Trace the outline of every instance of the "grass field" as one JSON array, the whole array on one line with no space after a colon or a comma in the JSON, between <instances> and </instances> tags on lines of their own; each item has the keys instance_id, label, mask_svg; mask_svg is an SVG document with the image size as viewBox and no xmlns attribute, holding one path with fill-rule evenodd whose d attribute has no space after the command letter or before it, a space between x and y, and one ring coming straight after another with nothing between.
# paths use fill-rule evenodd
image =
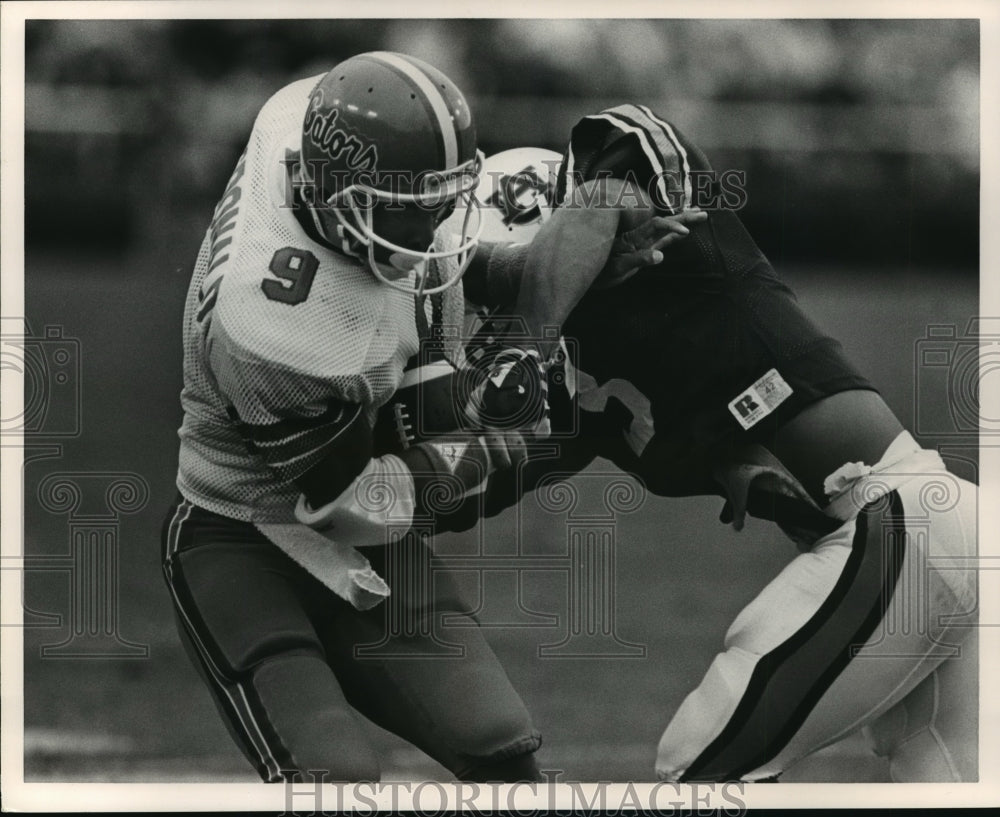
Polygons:
<instances>
[{"instance_id":1,"label":"grass field","mask_svg":"<svg viewBox=\"0 0 1000 817\"><path fill-rule=\"evenodd\" d=\"M57 557L68 552L71 531L66 515L43 510L36 497L41 480L60 472L127 472L139 475L150 487L144 508L120 518L119 631L124 640L149 647L147 658L42 658L41 647L66 640L72 620L67 572L29 569L24 600L31 613L61 614L62 622L25 630L25 779L67 781L252 781L257 779L232 744L177 640L159 565L159 526L173 494L180 383L180 320L186 277L163 260L73 258L29 253L26 268L26 310L34 332L56 325L80 343L82 434L61 441L61 454L26 466L26 554ZM559 641L564 627L489 628L485 631L546 738L539 757L544 768L563 770L566 780L650 780L657 741L675 707L701 676L733 616L794 553L793 546L772 526L752 520L741 535L716 522L721 503L713 499L649 499L638 512L622 517L617 528L616 628L621 640L646 646L644 658L540 659L538 646ZM956 324L959 334L977 310L976 276L947 270L857 270L831 268L784 271L806 309L838 338L907 424L914 418L915 351L929 324ZM803 764L788 779L877 779L883 771L852 741ZM444 770L394 737L372 726L372 740L382 749L387 778L448 779ZM565 521L527 503L524 528L534 547L553 554L565 545ZM557 575L526 573L523 598L532 609L552 613L565 605L565 588ZM482 536L488 553L509 553L514 542L515 516L511 512L487 523ZM455 536L441 543L442 552L462 552L470 540ZM947 394L918 394L919 399L943 404ZM487 598L501 598L502 586L486 587ZM510 576L485 574L488 581L505 582ZM923 436L924 445L945 440ZM471 575L468 590L479 592Z\"/></svg>"}]
</instances>

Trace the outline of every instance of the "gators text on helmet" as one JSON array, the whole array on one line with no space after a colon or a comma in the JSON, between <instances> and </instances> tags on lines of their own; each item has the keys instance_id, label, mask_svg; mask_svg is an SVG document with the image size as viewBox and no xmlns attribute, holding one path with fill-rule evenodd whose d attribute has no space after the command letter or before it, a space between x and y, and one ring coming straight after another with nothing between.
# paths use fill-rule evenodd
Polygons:
<instances>
[{"instance_id":1,"label":"gators text on helmet","mask_svg":"<svg viewBox=\"0 0 1000 817\"><path fill-rule=\"evenodd\" d=\"M383 282L398 289L428 294L440 291L457 282L478 244L478 232L470 231L483 156L477 149L474 120L464 95L447 76L423 61L403 54L378 51L356 55L332 68L312 90L303 124L302 162L316 187L315 207L327 207L336 216L337 236L325 236L348 252L366 259L373 273ZM386 209L416 207L446 215L457 205L465 210L465 218L457 242L443 248L433 244L422 250L401 246L378 234L373 224L373 210L380 205ZM412 260L416 277L397 280L386 277L375 254L384 256L398 253ZM428 286L427 261L455 257L458 271L444 282Z\"/></svg>"}]
</instances>

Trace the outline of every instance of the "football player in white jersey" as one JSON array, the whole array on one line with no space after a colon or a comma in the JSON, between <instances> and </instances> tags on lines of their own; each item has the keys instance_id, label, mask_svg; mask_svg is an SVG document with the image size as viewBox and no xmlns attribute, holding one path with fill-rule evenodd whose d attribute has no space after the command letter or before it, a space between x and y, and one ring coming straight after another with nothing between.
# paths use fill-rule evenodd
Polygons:
<instances>
[{"instance_id":1,"label":"football player in white jersey","mask_svg":"<svg viewBox=\"0 0 1000 817\"><path fill-rule=\"evenodd\" d=\"M441 650L434 613L468 613L450 577L436 572L433 584L420 584L429 556L421 535L407 535L382 548L388 530L407 531L422 514L435 482L460 491L473 488L510 453L502 440L470 435L459 452L429 443L394 454L373 449L372 429L378 409L398 386L406 362L418 351L421 328L463 310L460 275L477 242L471 229L454 242L435 237L435 229L458 201L470 201L481 163L471 111L456 85L432 66L402 54L375 52L351 57L327 73L291 83L265 103L211 221L195 266L184 315L184 386L177 502L164 528L164 569L182 635L234 738L264 781L281 781L309 772L328 780L378 780L381 770L358 713L413 743L462 779L533 780L539 736L522 702L476 627L455 629L457 650ZM385 650L387 595L407 619ZM371 496L381 490L392 494L391 510L380 508Z\"/></svg>"},{"instance_id":2,"label":"football player in white jersey","mask_svg":"<svg viewBox=\"0 0 1000 817\"><path fill-rule=\"evenodd\" d=\"M470 612L449 574L433 567L426 536L441 507L481 488L487 476L524 456L524 435L478 428L455 439L414 443L380 431L380 410L401 383L408 363L427 354L461 366L463 349L440 336L440 327L460 321L464 311L461 277L477 245L473 197L482 160L468 103L453 82L430 65L403 54L373 52L351 57L325 74L291 83L265 103L208 227L191 279L184 315L184 374L177 499L163 528L164 571L182 637L235 741L265 782L295 779L377 780L382 772L359 715L410 741L461 779L506 781L538 779L534 753L541 740L522 702L476 625L438 630L442 614L461 619ZM458 203L468 212L455 238L436 229ZM631 266L648 256L628 251L617 260Z\"/></svg>"},{"instance_id":3,"label":"football player in white jersey","mask_svg":"<svg viewBox=\"0 0 1000 817\"><path fill-rule=\"evenodd\" d=\"M651 491L664 495L716 494L728 500L723 517L741 528L746 513L774 520L789 533L803 551L737 616L721 652L667 726L659 746L655 770L670 781L776 779L800 759L862 729L877 752L889 756L891 779L908 782L975 781L975 625L976 486L948 472L937 452L920 449L876 391L845 357L839 344L810 322L730 208L693 198L693 173L711 179L712 169L701 152L676 128L644 106L624 105L581 119L563 156L514 150L486 162L484 176L498 182L480 197L487 203L485 238L502 238L518 217L519 246L493 248L476 258L492 272L472 292L481 300L504 300L537 326L561 326L577 355L568 363L563 390L550 386L553 430L575 421L576 436L561 440L562 456L491 477L485 506L493 514L554 471L566 476L601 455L640 477ZM701 204L709 218L689 221L691 237L664 247L662 268L646 268L613 290L591 291L577 304L550 298L524 299L525 286L537 293L596 280L602 260L589 247L613 241L621 214L598 214L591 223L604 232L584 241L558 217L568 207L594 207L578 194L581 188L624 181L648 194L636 208L670 216ZM507 175L549 199L531 211L502 204ZM553 186L536 170L560 168ZM483 334L503 332L502 318Z\"/></svg>"}]
</instances>

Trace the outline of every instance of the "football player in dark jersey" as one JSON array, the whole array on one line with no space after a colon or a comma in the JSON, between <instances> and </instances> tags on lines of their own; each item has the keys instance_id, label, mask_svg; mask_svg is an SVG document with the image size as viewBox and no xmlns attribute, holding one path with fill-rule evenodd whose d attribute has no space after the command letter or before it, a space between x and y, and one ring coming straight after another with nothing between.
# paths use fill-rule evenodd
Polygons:
<instances>
[{"instance_id":1,"label":"football player in dark jersey","mask_svg":"<svg viewBox=\"0 0 1000 817\"><path fill-rule=\"evenodd\" d=\"M963 672L976 671L968 658L975 644L969 628L948 623L976 608L975 574L966 562L976 551L976 486L949 474L937 453L920 448L871 384L846 357L839 343L809 319L724 199L718 177L702 152L673 125L644 106L624 105L583 118L574 129L559 170L553 211L530 244L481 246L466 282L466 298L485 303L507 302L529 328L526 348L539 343L538 326L558 326L577 354L566 362L565 388L548 388L555 431L579 408L578 434L561 442L563 457L494 475L486 493L485 514L507 506L549 472L581 469L596 456L604 456L663 496L715 494L728 500L723 516L741 528L745 513L772 519L791 535L803 551L738 617L704 679L674 715L660 742L656 772L668 780L773 779L806 755L863 728L891 758L895 780L967 780L974 735L949 733L935 704ZM696 205L706 209L708 218L688 221L690 236L663 248L662 264L643 269L616 288L578 294L596 279L605 259L593 247L609 247L622 215L605 216L606 233L586 242L560 222L559 212L584 207L609 212L608 197L637 189L646 195L634 208L673 217ZM908 631L891 624L906 615L919 615L923 627ZM506 322L498 318L482 337L503 334ZM524 297L563 289L565 298Z\"/></svg>"}]
</instances>

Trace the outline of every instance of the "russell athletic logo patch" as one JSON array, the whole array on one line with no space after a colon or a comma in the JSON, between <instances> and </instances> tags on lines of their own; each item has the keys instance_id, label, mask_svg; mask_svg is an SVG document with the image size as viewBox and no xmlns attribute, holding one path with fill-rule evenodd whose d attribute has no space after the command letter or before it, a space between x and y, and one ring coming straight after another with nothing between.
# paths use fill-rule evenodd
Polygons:
<instances>
[{"instance_id":1,"label":"russell athletic logo patch","mask_svg":"<svg viewBox=\"0 0 1000 817\"><path fill-rule=\"evenodd\" d=\"M792 389L775 369L771 369L728 404L729 410L744 429L749 429L770 413L792 394Z\"/></svg>"}]
</instances>

